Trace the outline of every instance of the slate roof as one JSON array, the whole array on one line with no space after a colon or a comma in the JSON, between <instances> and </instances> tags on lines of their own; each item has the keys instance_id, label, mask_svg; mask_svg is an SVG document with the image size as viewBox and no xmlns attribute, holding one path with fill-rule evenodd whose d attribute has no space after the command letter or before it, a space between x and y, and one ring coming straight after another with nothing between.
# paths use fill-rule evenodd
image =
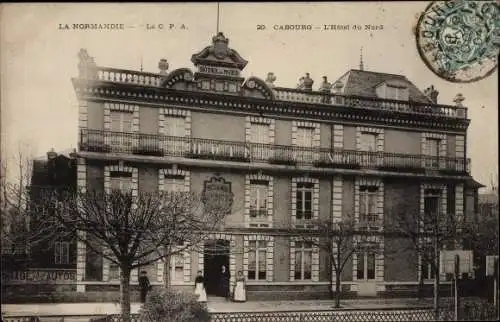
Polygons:
<instances>
[{"instance_id":1,"label":"slate roof","mask_svg":"<svg viewBox=\"0 0 500 322\"><path fill-rule=\"evenodd\" d=\"M383 73L361 70L352 69L338 79L344 83L344 94L365 97L378 98L375 89L378 85L385 81L396 80L406 82L409 90L409 100L424 103L432 103L412 82L402 75Z\"/></svg>"}]
</instances>

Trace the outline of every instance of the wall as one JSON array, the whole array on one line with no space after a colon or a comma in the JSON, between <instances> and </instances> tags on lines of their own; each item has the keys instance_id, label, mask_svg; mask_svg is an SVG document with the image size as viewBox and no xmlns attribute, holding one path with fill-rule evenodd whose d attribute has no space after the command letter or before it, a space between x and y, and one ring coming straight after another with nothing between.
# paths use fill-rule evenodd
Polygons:
<instances>
[{"instance_id":1,"label":"wall","mask_svg":"<svg viewBox=\"0 0 500 322\"><path fill-rule=\"evenodd\" d=\"M384 180L384 225L388 231L399 224L410 223L414 223L411 218L415 218L420 211L419 200L420 190L419 183L401 179L389 179ZM400 238L393 238L385 237L385 258L384 281L417 281L417 264L418 258L413 250L413 244L408 239L404 240Z\"/></svg>"},{"instance_id":2,"label":"wall","mask_svg":"<svg viewBox=\"0 0 500 322\"><path fill-rule=\"evenodd\" d=\"M447 156L453 158L457 157L456 156L456 136L454 135L447 135Z\"/></svg>"},{"instance_id":3,"label":"wall","mask_svg":"<svg viewBox=\"0 0 500 322\"><path fill-rule=\"evenodd\" d=\"M158 134L159 124L159 109L154 107L140 106L139 111L139 119L140 133L149 134Z\"/></svg>"},{"instance_id":4,"label":"wall","mask_svg":"<svg viewBox=\"0 0 500 322\"><path fill-rule=\"evenodd\" d=\"M344 131L343 136L343 143L344 147L342 147L346 150L356 150L356 127L352 126L343 126Z\"/></svg>"},{"instance_id":5,"label":"wall","mask_svg":"<svg viewBox=\"0 0 500 322\"><path fill-rule=\"evenodd\" d=\"M384 151L388 153L394 153L417 154L421 154L421 133L417 132L405 131L388 129L384 129L384 138L385 142Z\"/></svg>"},{"instance_id":6,"label":"wall","mask_svg":"<svg viewBox=\"0 0 500 322\"><path fill-rule=\"evenodd\" d=\"M290 246L289 238L287 237L276 236L274 239L275 243L274 256L274 280L277 282L285 282L289 281L289 263L290 257L289 255L290 251L289 244Z\"/></svg>"},{"instance_id":7,"label":"wall","mask_svg":"<svg viewBox=\"0 0 500 322\"><path fill-rule=\"evenodd\" d=\"M274 177L274 201L275 199L273 212L274 216L274 222L275 228L282 228L289 227L291 223L291 202L287 202L292 200L291 191L291 181L290 177Z\"/></svg>"},{"instance_id":8,"label":"wall","mask_svg":"<svg viewBox=\"0 0 500 322\"><path fill-rule=\"evenodd\" d=\"M280 120L276 120L275 123L275 144L278 145L285 145L290 146L292 143L291 136L292 138L292 122L290 121Z\"/></svg>"},{"instance_id":9,"label":"wall","mask_svg":"<svg viewBox=\"0 0 500 322\"><path fill-rule=\"evenodd\" d=\"M228 227L244 227L244 198L245 178L244 174L227 171L217 174L222 177L227 181L231 183L231 190L234 196L233 200L232 213L225 216L224 226ZM204 186L204 181L208 180L216 174L212 171L201 169L191 169L191 191L195 193L202 193Z\"/></svg>"},{"instance_id":10,"label":"wall","mask_svg":"<svg viewBox=\"0 0 500 322\"><path fill-rule=\"evenodd\" d=\"M209 113L191 112L192 130L192 137L199 138L219 140L224 140L244 142L245 140L245 117L240 116Z\"/></svg>"},{"instance_id":11,"label":"wall","mask_svg":"<svg viewBox=\"0 0 500 322\"><path fill-rule=\"evenodd\" d=\"M100 103L96 102L88 101L87 117L88 119L87 123L88 129L97 130L103 130L104 126L104 103Z\"/></svg>"},{"instance_id":12,"label":"wall","mask_svg":"<svg viewBox=\"0 0 500 322\"><path fill-rule=\"evenodd\" d=\"M320 147L328 149L332 148L332 128L333 126L329 124L321 123L320 126Z\"/></svg>"}]
</instances>

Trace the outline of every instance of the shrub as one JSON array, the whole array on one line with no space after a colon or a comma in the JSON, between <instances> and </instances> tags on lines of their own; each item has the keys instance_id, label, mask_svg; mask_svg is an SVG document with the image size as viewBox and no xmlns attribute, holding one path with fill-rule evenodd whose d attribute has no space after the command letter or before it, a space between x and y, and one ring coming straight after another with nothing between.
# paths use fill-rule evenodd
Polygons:
<instances>
[{"instance_id":1,"label":"shrub","mask_svg":"<svg viewBox=\"0 0 500 322\"><path fill-rule=\"evenodd\" d=\"M169 322L173 321L180 322L210 322L210 316L206 307L206 304L197 302L197 298L193 295L178 291L161 289L163 290L155 290L151 291L139 312L139 320L143 322Z\"/></svg>"}]
</instances>

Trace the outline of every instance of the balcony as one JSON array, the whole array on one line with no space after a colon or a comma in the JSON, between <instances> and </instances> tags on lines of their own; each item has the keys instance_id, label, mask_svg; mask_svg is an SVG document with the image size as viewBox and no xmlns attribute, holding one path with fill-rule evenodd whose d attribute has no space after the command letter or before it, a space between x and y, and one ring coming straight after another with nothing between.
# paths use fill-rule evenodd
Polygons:
<instances>
[{"instance_id":1,"label":"balcony","mask_svg":"<svg viewBox=\"0 0 500 322\"><path fill-rule=\"evenodd\" d=\"M163 157L167 156L193 159L216 160L235 162L263 162L271 164L298 166L312 166L319 168L370 169L385 171L423 173L427 170L433 170L453 174L463 174L468 173L470 160L463 158L433 157L421 155L403 154L332 149L307 148L303 147L250 143L218 140L133 133L114 132L99 130L81 130L80 137L80 151L143 155Z\"/></svg>"},{"instance_id":2,"label":"balcony","mask_svg":"<svg viewBox=\"0 0 500 322\"><path fill-rule=\"evenodd\" d=\"M351 96L313 91L306 91L289 88L279 88L277 87L273 89L277 101L297 102L311 104L320 104L336 106L346 106L354 108L398 112L406 113L416 115L441 116L459 119L467 119L467 108L449 105L433 104L385 99ZM102 67L96 67L96 76L97 80L116 83L154 87L161 87L162 76L158 74L130 70Z\"/></svg>"}]
</instances>

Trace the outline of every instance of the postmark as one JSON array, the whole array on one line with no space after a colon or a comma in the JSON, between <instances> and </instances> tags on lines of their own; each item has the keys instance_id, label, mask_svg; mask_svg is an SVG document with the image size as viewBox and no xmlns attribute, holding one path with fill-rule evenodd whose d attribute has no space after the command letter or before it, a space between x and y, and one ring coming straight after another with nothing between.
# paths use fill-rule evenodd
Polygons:
<instances>
[{"instance_id":1,"label":"postmark","mask_svg":"<svg viewBox=\"0 0 500 322\"><path fill-rule=\"evenodd\" d=\"M478 81L492 74L497 68L500 43L500 12L498 3L494 1L470 1L459 0L455 1L435 1L429 4L419 18L415 31L417 48L420 56L430 70L440 77L451 82L462 83L468 83Z\"/></svg>"}]
</instances>

